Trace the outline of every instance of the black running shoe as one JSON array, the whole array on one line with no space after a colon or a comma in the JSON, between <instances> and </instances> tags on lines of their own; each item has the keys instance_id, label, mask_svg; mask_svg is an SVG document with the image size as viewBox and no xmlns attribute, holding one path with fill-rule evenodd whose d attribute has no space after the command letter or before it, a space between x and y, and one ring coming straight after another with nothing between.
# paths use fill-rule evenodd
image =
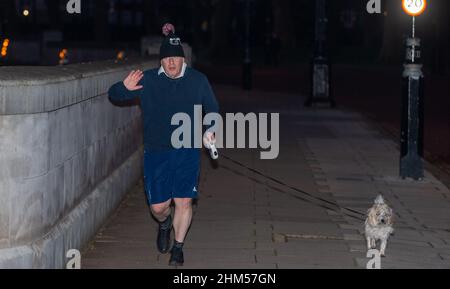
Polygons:
<instances>
[{"instance_id":1,"label":"black running shoe","mask_svg":"<svg viewBox=\"0 0 450 289\"><path fill-rule=\"evenodd\" d=\"M170 266L182 266L184 262L184 258L182 248L174 247L172 247L171 251L171 255L169 263Z\"/></svg>"},{"instance_id":2,"label":"black running shoe","mask_svg":"<svg viewBox=\"0 0 450 289\"><path fill-rule=\"evenodd\" d=\"M158 234L157 239L157 247L159 252L163 254L167 253L169 251L170 243L170 236L172 228L172 219L170 215L169 214L168 219L162 223L159 224Z\"/></svg>"}]
</instances>

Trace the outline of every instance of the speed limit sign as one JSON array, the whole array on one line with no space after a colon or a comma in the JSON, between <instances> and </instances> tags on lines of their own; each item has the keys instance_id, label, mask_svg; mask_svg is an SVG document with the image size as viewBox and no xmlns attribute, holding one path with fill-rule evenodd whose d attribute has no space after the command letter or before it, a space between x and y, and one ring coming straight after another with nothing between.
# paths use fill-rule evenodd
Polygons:
<instances>
[{"instance_id":1,"label":"speed limit sign","mask_svg":"<svg viewBox=\"0 0 450 289\"><path fill-rule=\"evenodd\" d=\"M427 3L426 4L426 0L402 0L402 6L404 11L411 16L416 16L420 15L425 11Z\"/></svg>"}]
</instances>

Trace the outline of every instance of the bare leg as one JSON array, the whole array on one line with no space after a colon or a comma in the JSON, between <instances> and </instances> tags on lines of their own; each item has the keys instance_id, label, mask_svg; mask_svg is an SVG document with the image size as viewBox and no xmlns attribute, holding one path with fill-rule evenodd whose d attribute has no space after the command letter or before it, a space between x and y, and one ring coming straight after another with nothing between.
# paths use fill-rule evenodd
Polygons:
<instances>
[{"instance_id":1,"label":"bare leg","mask_svg":"<svg viewBox=\"0 0 450 289\"><path fill-rule=\"evenodd\" d=\"M165 221L170 214L171 212L170 206L171 202L171 200L169 200L163 203L151 205L151 212L156 219L160 222L161 222Z\"/></svg>"},{"instance_id":2,"label":"bare leg","mask_svg":"<svg viewBox=\"0 0 450 289\"><path fill-rule=\"evenodd\" d=\"M175 206L175 212L174 216L173 225L175 233L175 241L183 243L188 230L191 223L192 217L192 198L174 198Z\"/></svg>"}]
</instances>

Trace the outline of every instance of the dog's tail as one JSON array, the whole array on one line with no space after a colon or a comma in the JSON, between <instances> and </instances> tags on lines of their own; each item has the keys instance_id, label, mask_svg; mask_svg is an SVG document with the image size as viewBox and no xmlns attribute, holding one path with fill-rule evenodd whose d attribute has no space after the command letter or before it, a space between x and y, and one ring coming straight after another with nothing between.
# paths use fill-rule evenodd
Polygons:
<instances>
[{"instance_id":1,"label":"dog's tail","mask_svg":"<svg viewBox=\"0 0 450 289\"><path fill-rule=\"evenodd\" d=\"M380 204L378 205L383 204L385 203L384 200L383 196L380 194L380 196L379 194L375 200L375 204Z\"/></svg>"}]
</instances>

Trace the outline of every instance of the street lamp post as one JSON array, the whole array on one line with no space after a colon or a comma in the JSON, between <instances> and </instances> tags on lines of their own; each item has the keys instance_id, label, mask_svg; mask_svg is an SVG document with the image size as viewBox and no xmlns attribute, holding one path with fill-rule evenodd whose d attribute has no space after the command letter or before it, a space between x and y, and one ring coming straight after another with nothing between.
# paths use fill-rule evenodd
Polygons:
<instances>
[{"instance_id":1,"label":"street lamp post","mask_svg":"<svg viewBox=\"0 0 450 289\"><path fill-rule=\"evenodd\" d=\"M329 104L332 108L336 105L330 94L330 67L327 46L327 30L328 20L326 10L326 0L316 0L315 13L315 35L314 56L312 64L312 87L310 96L304 104L309 107L316 103L324 103Z\"/></svg>"},{"instance_id":2,"label":"street lamp post","mask_svg":"<svg viewBox=\"0 0 450 289\"><path fill-rule=\"evenodd\" d=\"M405 12L412 16L412 36L406 40L406 48L405 61L403 73L402 106L401 143L400 172L401 178L411 178L418 181L424 177L423 162L423 113L424 87L423 80L424 76L422 71L421 56L421 42L419 38L416 38L415 31L415 17L423 13L426 7L426 0L403 0L402 6Z\"/></svg>"}]
</instances>

